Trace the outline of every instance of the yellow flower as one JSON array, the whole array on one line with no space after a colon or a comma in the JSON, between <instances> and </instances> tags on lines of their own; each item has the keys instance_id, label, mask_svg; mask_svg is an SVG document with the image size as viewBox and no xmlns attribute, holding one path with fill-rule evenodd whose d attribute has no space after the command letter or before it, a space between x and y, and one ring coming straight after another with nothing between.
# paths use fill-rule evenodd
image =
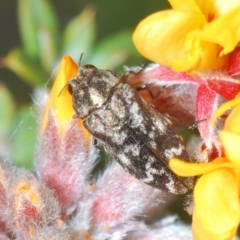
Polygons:
<instances>
[{"instance_id":1,"label":"yellow flower","mask_svg":"<svg viewBox=\"0 0 240 240\"><path fill-rule=\"evenodd\" d=\"M221 140L224 147L225 153L226 156L237 169L240 170L240 117L240 94L238 94L234 99L222 105L215 114L213 118L216 118L220 116L227 110L232 107L233 108L231 112L227 118L225 123L223 131L219 131L219 135Z\"/></svg>"},{"instance_id":2,"label":"yellow flower","mask_svg":"<svg viewBox=\"0 0 240 240\"><path fill-rule=\"evenodd\" d=\"M73 61L71 57L67 56L64 56L61 61L60 66L53 85L49 98L45 107L41 123L41 131L44 131L45 128L49 119L49 112L53 110L58 122L58 126L60 134L64 133L68 125L70 120L72 120L75 113L72 102L72 97L67 88L68 81L73 77L77 75L78 69L77 64ZM89 139L89 134L82 124L82 120L77 121L84 132L86 138Z\"/></svg>"},{"instance_id":3,"label":"yellow flower","mask_svg":"<svg viewBox=\"0 0 240 240\"><path fill-rule=\"evenodd\" d=\"M197 164L184 162L178 159L170 159L170 168L177 174L181 176L191 176L202 175L198 180L194 189L194 204L192 229L195 240L203 240L207 239L216 240L231 240L236 233L240 220L240 152L239 148L240 144L240 94L238 94L235 99L224 104L218 109L213 118L215 119L220 116L231 107L233 108L225 123L223 130L219 131L219 135L222 143L225 154L225 157L220 157L209 163L201 163Z\"/></svg>"},{"instance_id":4,"label":"yellow flower","mask_svg":"<svg viewBox=\"0 0 240 240\"><path fill-rule=\"evenodd\" d=\"M240 39L240 0L228 0L230 1L214 0L207 1L201 0L168 0L174 9L155 13L142 20L137 27L133 35L133 42L140 53L150 60L171 68L175 71L186 71L191 73L216 69L222 69L227 66L228 54L234 50Z\"/></svg>"}]
</instances>

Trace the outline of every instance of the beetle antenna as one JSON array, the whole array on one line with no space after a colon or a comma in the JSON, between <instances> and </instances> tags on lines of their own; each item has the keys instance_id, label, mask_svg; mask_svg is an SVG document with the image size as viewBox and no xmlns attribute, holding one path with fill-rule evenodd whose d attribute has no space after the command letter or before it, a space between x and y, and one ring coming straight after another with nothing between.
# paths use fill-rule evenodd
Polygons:
<instances>
[{"instance_id":1,"label":"beetle antenna","mask_svg":"<svg viewBox=\"0 0 240 240\"><path fill-rule=\"evenodd\" d=\"M79 60L79 64L78 62L79 68L81 66L82 56L83 58L83 53L81 53Z\"/></svg>"},{"instance_id":2,"label":"beetle antenna","mask_svg":"<svg viewBox=\"0 0 240 240\"><path fill-rule=\"evenodd\" d=\"M69 84L68 82L61 90L58 95L58 98L60 96L63 91Z\"/></svg>"}]
</instances>

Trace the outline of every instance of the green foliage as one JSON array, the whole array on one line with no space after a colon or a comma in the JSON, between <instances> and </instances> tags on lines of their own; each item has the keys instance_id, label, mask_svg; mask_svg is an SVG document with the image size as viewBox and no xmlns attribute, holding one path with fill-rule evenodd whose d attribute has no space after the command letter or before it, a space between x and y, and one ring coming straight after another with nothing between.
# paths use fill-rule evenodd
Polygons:
<instances>
[{"instance_id":1,"label":"green foliage","mask_svg":"<svg viewBox=\"0 0 240 240\"><path fill-rule=\"evenodd\" d=\"M34 61L31 57L26 54L23 49L17 48L13 48L4 59L4 65L6 66L13 71L24 81L28 84L33 87L43 85L47 78L47 74L42 70L37 61Z\"/></svg>"},{"instance_id":2,"label":"green foliage","mask_svg":"<svg viewBox=\"0 0 240 240\"><path fill-rule=\"evenodd\" d=\"M86 7L84 11L70 21L66 27L63 33L62 44L62 54L66 54L70 55L73 59L78 59L81 52L78 52L78 50L83 52L85 56L86 55L89 55L94 44L95 39L96 35L95 12L94 8L90 6Z\"/></svg>"},{"instance_id":3,"label":"green foliage","mask_svg":"<svg viewBox=\"0 0 240 240\"><path fill-rule=\"evenodd\" d=\"M37 143L37 123L36 119L37 113L33 110L31 106L27 105L23 107L15 114L14 119L12 123L12 135L10 141L10 156L18 166L23 166L27 168L31 168L32 166L32 161L34 156L34 152L36 152Z\"/></svg>"},{"instance_id":4,"label":"green foliage","mask_svg":"<svg viewBox=\"0 0 240 240\"><path fill-rule=\"evenodd\" d=\"M3 65L15 72L23 81L32 86L36 86L43 85L51 74L56 65L65 54L69 55L76 61L78 61L80 54L84 53L83 62L94 64L100 68L107 68L114 70L120 67L129 60L138 62L140 56L135 49L131 39L132 31L124 31L108 37L100 42L96 42L96 32L95 9L90 5L85 8L82 12L71 20L70 20L61 33L59 30L59 21L53 8L48 0L22 0L18 2L18 16L20 33L23 45L21 48L11 50L7 56L3 60Z\"/></svg>"},{"instance_id":5,"label":"green foliage","mask_svg":"<svg viewBox=\"0 0 240 240\"><path fill-rule=\"evenodd\" d=\"M136 60L139 59L139 54L135 49L134 45L130 39L132 32L128 30L127 30L120 32L113 35L105 39L95 46L94 51L94 53L88 61L93 63L100 68L107 69L115 69L120 67L122 70L122 67L123 63L127 62L128 63L136 64Z\"/></svg>"},{"instance_id":6,"label":"green foliage","mask_svg":"<svg viewBox=\"0 0 240 240\"><path fill-rule=\"evenodd\" d=\"M13 98L9 92L4 86L0 85L0 126L0 136L6 138L7 138L8 135L11 129L11 123L13 119L15 110L14 102Z\"/></svg>"},{"instance_id":7,"label":"green foliage","mask_svg":"<svg viewBox=\"0 0 240 240\"><path fill-rule=\"evenodd\" d=\"M17 165L27 167L25 168L30 168L32 165L33 154L35 150L36 146L36 133L37 127L36 118L37 114L34 114L31 106L27 105L23 107L16 111L16 108L13 97L10 93L4 86L0 85L0 140L1 144L0 149L1 154L7 156L14 161Z\"/></svg>"},{"instance_id":8,"label":"green foliage","mask_svg":"<svg viewBox=\"0 0 240 240\"><path fill-rule=\"evenodd\" d=\"M48 0L35 0L37 1L29 0L22 0L18 2L18 15L20 32L23 44L24 51L27 55L35 60L39 60L44 70L50 70L50 67L52 67L56 58L57 53L58 45L57 41L59 36L58 25L58 21L55 13L53 9Z\"/></svg>"}]
</instances>

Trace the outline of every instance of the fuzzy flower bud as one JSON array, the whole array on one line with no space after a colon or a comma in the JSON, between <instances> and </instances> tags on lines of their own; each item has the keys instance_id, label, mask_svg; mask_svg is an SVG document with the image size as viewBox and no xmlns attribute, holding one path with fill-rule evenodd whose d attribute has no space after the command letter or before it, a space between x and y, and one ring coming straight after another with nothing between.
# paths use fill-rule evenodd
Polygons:
<instances>
[{"instance_id":1,"label":"fuzzy flower bud","mask_svg":"<svg viewBox=\"0 0 240 240\"><path fill-rule=\"evenodd\" d=\"M90 134L83 128L81 120L75 119L73 117L75 113L72 104L72 97L67 88L68 81L77 74L78 67L70 57L64 56L62 60L48 100L43 113L41 124L41 133L36 161L36 169L47 186L53 190L64 208L71 206L77 203L81 198L83 182L87 180L88 176L92 169L93 165L94 157L90 157L91 153L90 144Z\"/></svg>"}]
</instances>

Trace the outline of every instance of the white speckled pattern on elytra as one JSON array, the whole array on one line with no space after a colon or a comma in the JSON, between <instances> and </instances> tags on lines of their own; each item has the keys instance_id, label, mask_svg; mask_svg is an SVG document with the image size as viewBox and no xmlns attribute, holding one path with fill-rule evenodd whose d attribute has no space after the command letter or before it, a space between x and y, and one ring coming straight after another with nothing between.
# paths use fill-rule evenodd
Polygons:
<instances>
[{"instance_id":1,"label":"white speckled pattern on elytra","mask_svg":"<svg viewBox=\"0 0 240 240\"><path fill-rule=\"evenodd\" d=\"M123 88L122 91L122 96L126 102L126 103L130 105L132 102L132 98L133 100L134 95L133 91L130 91L133 89L130 89L130 86L126 84L123 84L122 87Z\"/></svg>"},{"instance_id":2,"label":"white speckled pattern on elytra","mask_svg":"<svg viewBox=\"0 0 240 240\"><path fill-rule=\"evenodd\" d=\"M119 154L117 154L117 156L121 161L124 165L128 166L131 165L131 162L129 158L123 153Z\"/></svg>"},{"instance_id":3,"label":"white speckled pattern on elytra","mask_svg":"<svg viewBox=\"0 0 240 240\"><path fill-rule=\"evenodd\" d=\"M161 133L166 133L167 129L167 125L166 122L165 122L160 119L158 119L154 118L153 120L152 118L154 125L159 129L157 130Z\"/></svg>"},{"instance_id":4,"label":"white speckled pattern on elytra","mask_svg":"<svg viewBox=\"0 0 240 240\"><path fill-rule=\"evenodd\" d=\"M150 146L154 149L158 148L157 147L157 146L156 142L153 141L149 141Z\"/></svg>"},{"instance_id":5,"label":"white speckled pattern on elytra","mask_svg":"<svg viewBox=\"0 0 240 240\"><path fill-rule=\"evenodd\" d=\"M133 128L140 128L141 131L146 134L147 132L145 126L145 122L143 117L140 112L140 109L137 103L133 103L129 110L131 122L131 124Z\"/></svg>"},{"instance_id":6,"label":"white speckled pattern on elytra","mask_svg":"<svg viewBox=\"0 0 240 240\"><path fill-rule=\"evenodd\" d=\"M170 192L176 192L176 189L173 178L172 179L172 175L171 177L169 173L167 180L168 178L169 182L167 183L166 184L167 189L168 188Z\"/></svg>"},{"instance_id":7,"label":"white speckled pattern on elytra","mask_svg":"<svg viewBox=\"0 0 240 240\"><path fill-rule=\"evenodd\" d=\"M175 175L169 168L168 163L169 159L175 156L189 162L188 156L183 144L174 131L170 120L153 109L139 94L132 86L125 82L125 78L121 79L117 77L109 71L100 70L83 66L79 69L79 73L77 77L71 79L69 83L72 88L73 104L78 116L85 118L84 125L95 138L101 142L107 153L112 155L123 167L127 171L141 181L146 183L154 187L174 193L184 193L193 186L193 178L185 178ZM83 90L83 86L89 90Z\"/></svg>"},{"instance_id":8,"label":"white speckled pattern on elytra","mask_svg":"<svg viewBox=\"0 0 240 240\"><path fill-rule=\"evenodd\" d=\"M129 144L131 145L126 145L124 149L125 154L126 153L129 153L133 156L139 156L140 152L140 146L136 144Z\"/></svg>"},{"instance_id":9,"label":"white speckled pattern on elytra","mask_svg":"<svg viewBox=\"0 0 240 240\"><path fill-rule=\"evenodd\" d=\"M151 132L148 132L148 137L152 139L155 138L155 133L153 131L149 131Z\"/></svg>"},{"instance_id":10,"label":"white speckled pattern on elytra","mask_svg":"<svg viewBox=\"0 0 240 240\"><path fill-rule=\"evenodd\" d=\"M177 149L177 147L173 147L169 149L165 149L164 153L167 158L170 159L174 157L175 156L180 156L184 149L184 146L181 144L180 143Z\"/></svg>"},{"instance_id":11,"label":"white speckled pattern on elytra","mask_svg":"<svg viewBox=\"0 0 240 240\"><path fill-rule=\"evenodd\" d=\"M116 144L120 145L123 144L123 143L127 137L127 134L124 132L119 133L121 134L114 133L112 134L111 132L110 136L112 137L112 141Z\"/></svg>"},{"instance_id":12,"label":"white speckled pattern on elytra","mask_svg":"<svg viewBox=\"0 0 240 240\"><path fill-rule=\"evenodd\" d=\"M145 173L146 173L147 177L146 178L142 178L142 180L144 183L148 183L154 180L154 175L152 174L155 174L160 175L158 170L150 167L152 166L148 164L146 164L146 169L147 169Z\"/></svg>"}]
</instances>

